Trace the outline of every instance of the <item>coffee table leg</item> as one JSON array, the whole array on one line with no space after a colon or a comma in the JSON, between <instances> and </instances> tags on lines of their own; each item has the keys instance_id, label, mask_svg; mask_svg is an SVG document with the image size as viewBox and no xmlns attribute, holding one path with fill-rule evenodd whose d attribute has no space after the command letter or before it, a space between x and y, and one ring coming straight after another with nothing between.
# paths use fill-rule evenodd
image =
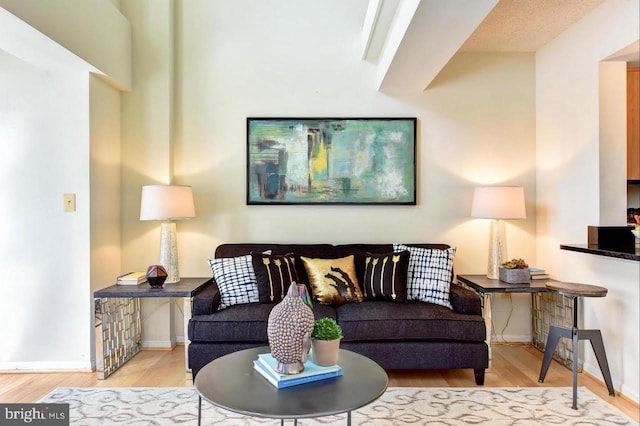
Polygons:
<instances>
[{"instance_id":1,"label":"coffee table leg","mask_svg":"<svg viewBox=\"0 0 640 426\"><path fill-rule=\"evenodd\" d=\"M348 411L347 414L347 426L351 426L351 411Z\"/></svg>"},{"instance_id":2,"label":"coffee table leg","mask_svg":"<svg viewBox=\"0 0 640 426\"><path fill-rule=\"evenodd\" d=\"M198 398L198 426L201 426L201 413L202 399L200 395Z\"/></svg>"}]
</instances>

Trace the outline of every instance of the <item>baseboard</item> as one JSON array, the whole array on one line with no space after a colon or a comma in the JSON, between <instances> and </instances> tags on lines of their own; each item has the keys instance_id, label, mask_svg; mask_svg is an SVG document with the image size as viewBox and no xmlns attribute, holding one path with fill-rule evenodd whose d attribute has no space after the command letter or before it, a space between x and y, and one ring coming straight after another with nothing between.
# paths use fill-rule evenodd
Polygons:
<instances>
[{"instance_id":1,"label":"baseboard","mask_svg":"<svg viewBox=\"0 0 640 426\"><path fill-rule=\"evenodd\" d=\"M619 386L621 385L612 378L614 390L618 389L616 392L616 397L621 397L634 404L640 407L639 400L638 390L625 385ZM585 363L583 365L583 373L589 376L602 384L602 386L606 388L606 385L599 366L595 366L591 364Z\"/></svg>"},{"instance_id":2,"label":"baseboard","mask_svg":"<svg viewBox=\"0 0 640 426\"><path fill-rule=\"evenodd\" d=\"M143 340L141 343L141 347L144 349L172 350L176 345L176 341L166 340L155 340L157 341L149 340Z\"/></svg>"},{"instance_id":3,"label":"baseboard","mask_svg":"<svg viewBox=\"0 0 640 426\"><path fill-rule=\"evenodd\" d=\"M531 342L529 341L521 341L517 340L509 341L499 341L497 342L492 340L491 345L494 346L502 345L507 346L522 346L531 347L533 346Z\"/></svg>"},{"instance_id":4,"label":"baseboard","mask_svg":"<svg viewBox=\"0 0 640 426\"><path fill-rule=\"evenodd\" d=\"M160 347L162 348L175 347L176 344L184 344L185 340L184 336L176 336L175 341L167 340L142 340L140 345L144 348Z\"/></svg>"},{"instance_id":5,"label":"baseboard","mask_svg":"<svg viewBox=\"0 0 640 426\"><path fill-rule=\"evenodd\" d=\"M492 333L491 340L491 344L498 343L502 343L506 342L509 343L532 342L532 336L528 335L512 334L496 335Z\"/></svg>"},{"instance_id":6,"label":"baseboard","mask_svg":"<svg viewBox=\"0 0 640 426\"><path fill-rule=\"evenodd\" d=\"M91 362L57 362L40 361L36 362L0 362L0 372L11 373L36 373L59 372L92 372L93 370Z\"/></svg>"}]
</instances>

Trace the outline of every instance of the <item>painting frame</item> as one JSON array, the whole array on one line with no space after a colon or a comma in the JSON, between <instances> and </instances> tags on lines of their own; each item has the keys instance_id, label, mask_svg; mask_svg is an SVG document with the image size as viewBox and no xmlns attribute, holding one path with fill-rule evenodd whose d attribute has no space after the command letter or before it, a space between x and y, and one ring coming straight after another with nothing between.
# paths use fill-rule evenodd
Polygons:
<instances>
[{"instance_id":1,"label":"painting frame","mask_svg":"<svg viewBox=\"0 0 640 426\"><path fill-rule=\"evenodd\" d=\"M246 117L247 162L246 167L246 205L416 205L416 187L417 117Z\"/></svg>"}]
</instances>

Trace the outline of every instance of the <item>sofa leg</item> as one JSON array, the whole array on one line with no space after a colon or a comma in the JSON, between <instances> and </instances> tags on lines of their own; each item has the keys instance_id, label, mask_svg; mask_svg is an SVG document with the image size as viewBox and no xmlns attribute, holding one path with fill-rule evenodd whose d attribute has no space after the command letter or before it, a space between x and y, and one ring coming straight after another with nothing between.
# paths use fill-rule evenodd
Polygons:
<instances>
[{"instance_id":1,"label":"sofa leg","mask_svg":"<svg viewBox=\"0 0 640 426\"><path fill-rule=\"evenodd\" d=\"M479 368L481 369L474 369L474 371L475 381L477 385L484 385L485 373L485 369L483 368Z\"/></svg>"}]
</instances>

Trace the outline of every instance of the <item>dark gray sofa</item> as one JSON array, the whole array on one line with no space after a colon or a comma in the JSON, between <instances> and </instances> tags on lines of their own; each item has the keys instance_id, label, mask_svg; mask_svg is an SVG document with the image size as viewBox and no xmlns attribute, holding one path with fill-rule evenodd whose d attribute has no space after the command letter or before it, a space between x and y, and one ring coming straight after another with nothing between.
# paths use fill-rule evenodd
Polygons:
<instances>
[{"instance_id":1,"label":"dark gray sofa","mask_svg":"<svg viewBox=\"0 0 640 426\"><path fill-rule=\"evenodd\" d=\"M337 307L314 303L314 315L318 318L327 316L336 319L343 329L341 348L353 351L369 357L386 369L474 369L476 384L484 384L484 373L488 365L488 350L485 324L482 318L480 299L476 294L455 284L451 276L450 300L454 310L439 305L414 301L403 303L380 301L367 301L360 303L350 303ZM201 368L214 359L238 350L268 345L267 330L268 315L275 304L251 304L237 305L217 311L220 296L215 282L196 295L188 328L189 348L189 364L194 376ZM216 248L215 257L232 257L271 250L273 254L293 253L299 256L322 258L338 258L353 254L359 280L364 275L364 258L367 253L388 253L393 251L392 244L356 244L340 245L318 244L224 244ZM296 261L296 269L301 282L309 283L302 261ZM407 244L416 247L445 249L450 246L440 244Z\"/></svg>"}]
</instances>

